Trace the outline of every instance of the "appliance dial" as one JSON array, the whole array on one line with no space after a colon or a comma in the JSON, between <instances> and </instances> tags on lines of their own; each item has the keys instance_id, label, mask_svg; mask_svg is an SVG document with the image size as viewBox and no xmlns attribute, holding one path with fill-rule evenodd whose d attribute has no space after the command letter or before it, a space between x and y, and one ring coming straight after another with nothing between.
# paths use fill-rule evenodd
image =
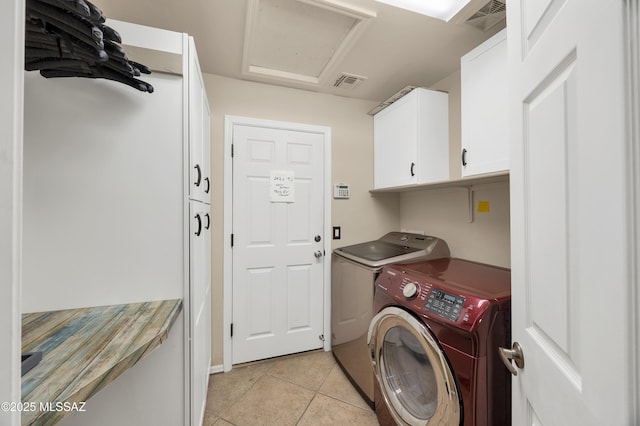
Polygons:
<instances>
[{"instance_id":1,"label":"appliance dial","mask_svg":"<svg viewBox=\"0 0 640 426\"><path fill-rule=\"evenodd\" d=\"M412 299L416 297L419 293L419 286L416 284L418 283L410 282L405 285L403 289L403 293L404 297L408 299Z\"/></svg>"}]
</instances>

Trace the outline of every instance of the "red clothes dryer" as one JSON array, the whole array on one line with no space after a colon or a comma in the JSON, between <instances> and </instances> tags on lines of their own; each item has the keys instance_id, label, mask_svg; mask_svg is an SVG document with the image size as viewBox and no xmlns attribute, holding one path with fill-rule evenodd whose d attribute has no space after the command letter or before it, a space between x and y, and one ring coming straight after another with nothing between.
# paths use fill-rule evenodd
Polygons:
<instances>
[{"instance_id":1,"label":"red clothes dryer","mask_svg":"<svg viewBox=\"0 0 640 426\"><path fill-rule=\"evenodd\" d=\"M499 358L498 347L510 347L510 270L460 259L448 258L402 265L385 266L376 282L374 302L375 315L370 324L368 339L375 376L375 406L380 425L439 425L490 426L509 425L511 421L511 377Z\"/></svg>"}]
</instances>

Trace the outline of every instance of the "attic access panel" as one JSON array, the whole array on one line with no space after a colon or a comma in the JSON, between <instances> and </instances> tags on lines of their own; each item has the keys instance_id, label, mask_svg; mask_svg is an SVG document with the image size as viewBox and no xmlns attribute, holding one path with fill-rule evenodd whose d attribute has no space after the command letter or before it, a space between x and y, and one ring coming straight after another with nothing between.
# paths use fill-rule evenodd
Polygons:
<instances>
[{"instance_id":1,"label":"attic access panel","mask_svg":"<svg viewBox=\"0 0 640 426\"><path fill-rule=\"evenodd\" d=\"M319 86L328 74L333 74L335 67L352 46L357 38L363 31L370 18L375 17L375 13L349 6L345 3L332 0L248 0L243 60L243 74L269 80L284 80Z\"/></svg>"}]
</instances>

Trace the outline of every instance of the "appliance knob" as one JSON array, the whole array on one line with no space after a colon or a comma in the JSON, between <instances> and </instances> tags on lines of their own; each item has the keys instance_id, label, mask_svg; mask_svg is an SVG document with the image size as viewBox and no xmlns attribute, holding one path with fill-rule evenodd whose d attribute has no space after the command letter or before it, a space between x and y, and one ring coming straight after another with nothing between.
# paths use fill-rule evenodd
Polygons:
<instances>
[{"instance_id":1,"label":"appliance knob","mask_svg":"<svg viewBox=\"0 0 640 426\"><path fill-rule=\"evenodd\" d=\"M407 283L403 289L403 293L404 297L408 299L412 299L416 297L419 293L419 287L416 282L415 284L414 282L409 282L411 283Z\"/></svg>"}]
</instances>

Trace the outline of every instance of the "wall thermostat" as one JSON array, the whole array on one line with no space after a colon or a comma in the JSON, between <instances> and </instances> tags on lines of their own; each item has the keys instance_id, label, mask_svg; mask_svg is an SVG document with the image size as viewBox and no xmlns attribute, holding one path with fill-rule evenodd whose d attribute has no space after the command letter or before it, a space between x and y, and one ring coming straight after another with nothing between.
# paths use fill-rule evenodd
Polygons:
<instances>
[{"instance_id":1,"label":"wall thermostat","mask_svg":"<svg viewBox=\"0 0 640 426\"><path fill-rule=\"evenodd\" d=\"M334 184L334 193L333 195L334 199L346 199L350 198L350 189L348 184L344 184L340 183L341 184Z\"/></svg>"}]
</instances>

